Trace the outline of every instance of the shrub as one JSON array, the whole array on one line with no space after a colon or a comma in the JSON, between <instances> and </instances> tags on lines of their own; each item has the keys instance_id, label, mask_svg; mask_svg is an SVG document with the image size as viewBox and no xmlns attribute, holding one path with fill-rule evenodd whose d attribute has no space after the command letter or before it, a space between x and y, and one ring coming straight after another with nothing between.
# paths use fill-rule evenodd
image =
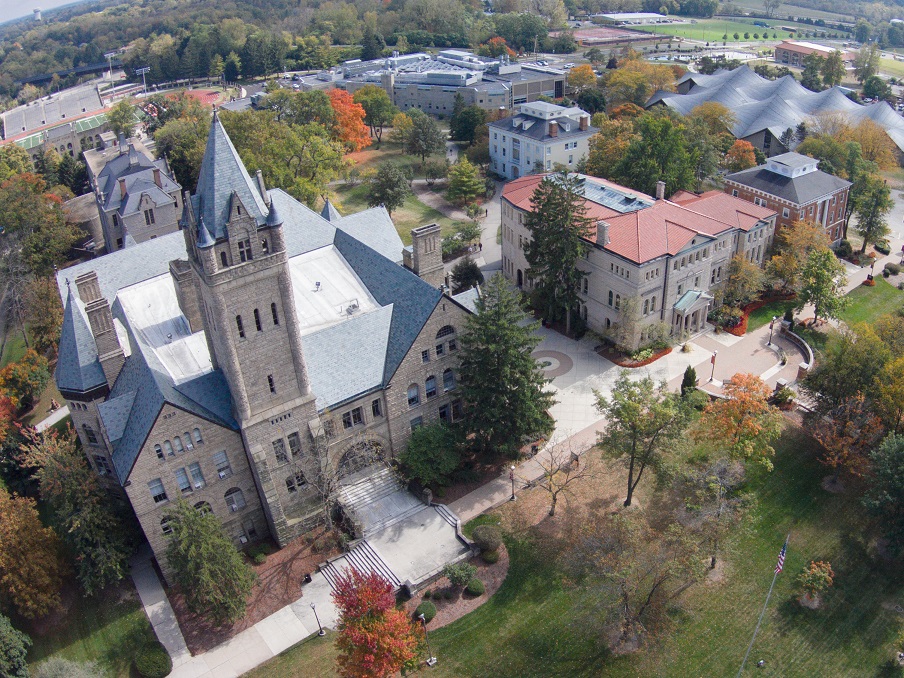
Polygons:
<instances>
[{"instance_id":1,"label":"shrub","mask_svg":"<svg viewBox=\"0 0 904 678\"><path fill-rule=\"evenodd\" d=\"M787 405L793 402L795 398L795 394L793 390L784 386L773 395L773 400L775 405L780 406Z\"/></svg>"},{"instance_id":2,"label":"shrub","mask_svg":"<svg viewBox=\"0 0 904 678\"><path fill-rule=\"evenodd\" d=\"M53 657L40 663L37 667L33 674L34 678L103 678L109 674L102 670L93 662L82 663L58 657Z\"/></svg>"},{"instance_id":3,"label":"shrub","mask_svg":"<svg viewBox=\"0 0 904 678\"><path fill-rule=\"evenodd\" d=\"M901 265L894 263L890 262L885 264L883 274L884 276L884 271L888 271L889 275L897 275L901 273L902 269Z\"/></svg>"},{"instance_id":4,"label":"shrub","mask_svg":"<svg viewBox=\"0 0 904 678\"><path fill-rule=\"evenodd\" d=\"M483 582L479 578L473 577L467 584L466 591L468 595L475 596L479 596L485 594L485 586Z\"/></svg>"},{"instance_id":5,"label":"shrub","mask_svg":"<svg viewBox=\"0 0 904 678\"><path fill-rule=\"evenodd\" d=\"M252 559L255 565L261 565L265 563L267 559L267 554L265 553L259 552L254 554Z\"/></svg>"},{"instance_id":6,"label":"shrub","mask_svg":"<svg viewBox=\"0 0 904 678\"><path fill-rule=\"evenodd\" d=\"M784 320L793 324L794 319L793 308L789 307L785 312L783 318Z\"/></svg>"},{"instance_id":7,"label":"shrub","mask_svg":"<svg viewBox=\"0 0 904 678\"><path fill-rule=\"evenodd\" d=\"M486 551L482 552L481 556L484 562L488 564L494 564L498 562L500 558L500 554L498 550L494 550L492 551Z\"/></svg>"},{"instance_id":8,"label":"shrub","mask_svg":"<svg viewBox=\"0 0 904 678\"><path fill-rule=\"evenodd\" d=\"M836 255L840 258L846 258L850 257L853 253L853 249L849 241L845 240L841 240L835 250Z\"/></svg>"},{"instance_id":9,"label":"shrub","mask_svg":"<svg viewBox=\"0 0 904 678\"><path fill-rule=\"evenodd\" d=\"M491 525L482 525L474 529L473 536L473 540L478 547L483 551L497 551L502 544L502 538L501 533L498 527Z\"/></svg>"},{"instance_id":10,"label":"shrub","mask_svg":"<svg viewBox=\"0 0 904 678\"><path fill-rule=\"evenodd\" d=\"M135 668L142 678L164 678L172 671L172 662L170 657L161 643L155 640L147 644L135 654Z\"/></svg>"},{"instance_id":11,"label":"shrub","mask_svg":"<svg viewBox=\"0 0 904 678\"><path fill-rule=\"evenodd\" d=\"M414 614L415 618L418 618L423 613L426 622L428 623L436 616L437 610L433 602L428 601L423 601L417 607Z\"/></svg>"},{"instance_id":12,"label":"shrub","mask_svg":"<svg viewBox=\"0 0 904 678\"><path fill-rule=\"evenodd\" d=\"M888 240L884 239L878 242L874 245L874 249L879 252L885 255L890 254L890 245Z\"/></svg>"},{"instance_id":13,"label":"shrub","mask_svg":"<svg viewBox=\"0 0 904 678\"><path fill-rule=\"evenodd\" d=\"M453 431L447 426L441 423L418 427L412 434L406 449L400 456L401 465L406 476L415 480L424 486L447 484L449 476L460 463L460 456Z\"/></svg>"},{"instance_id":14,"label":"shrub","mask_svg":"<svg viewBox=\"0 0 904 678\"><path fill-rule=\"evenodd\" d=\"M424 599L428 599L431 598L432 594L432 590L428 589L422 593Z\"/></svg>"},{"instance_id":15,"label":"shrub","mask_svg":"<svg viewBox=\"0 0 904 678\"><path fill-rule=\"evenodd\" d=\"M466 585L470 580L476 576L477 572L477 568L469 563L463 562L446 565L443 569L442 574L449 579L450 583L455 587L461 587Z\"/></svg>"},{"instance_id":16,"label":"shrub","mask_svg":"<svg viewBox=\"0 0 904 678\"><path fill-rule=\"evenodd\" d=\"M651 358L652 358L654 353L652 348L645 348L647 349L642 349L635 352L630 355L631 360L637 362L642 362Z\"/></svg>"},{"instance_id":17,"label":"shrub","mask_svg":"<svg viewBox=\"0 0 904 678\"><path fill-rule=\"evenodd\" d=\"M450 600L454 597L454 591L451 589L445 589L442 594L445 599Z\"/></svg>"}]
</instances>

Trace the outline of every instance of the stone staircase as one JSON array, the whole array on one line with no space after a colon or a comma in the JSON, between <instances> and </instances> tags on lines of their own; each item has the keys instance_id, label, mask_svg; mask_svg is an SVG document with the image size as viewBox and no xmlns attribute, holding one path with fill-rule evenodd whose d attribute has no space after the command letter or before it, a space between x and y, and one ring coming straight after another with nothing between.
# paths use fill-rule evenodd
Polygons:
<instances>
[{"instance_id":1,"label":"stone staircase","mask_svg":"<svg viewBox=\"0 0 904 678\"><path fill-rule=\"evenodd\" d=\"M346 506L361 506L372 503L386 496L405 489L395 472L390 467L384 467L353 483L342 486L340 490L340 501Z\"/></svg>"},{"instance_id":2,"label":"stone staircase","mask_svg":"<svg viewBox=\"0 0 904 678\"><path fill-rule=\"evenodd\" d=\"M410 493L394 471L386 466L368 474L355 481L343 486L339 493L339 501L343 508L363 527L362 536L367 536L393 525L424 509L425 505Z\"/></svg>"},{"instance_id":3,"label":"stone staircase","mask_svg":"<svg viewBox=\"0 0 904 678\"><path fill-rule=\"evenodd\" d=\"M398 577L381 556L366 539L362 539L345 554L320 565L319 569L335 591L337 578L345 569L352 567L364 573L375 572L388 581L392 586L394 591L399 589L401 582Z\"/></svg>"}]
</instances>

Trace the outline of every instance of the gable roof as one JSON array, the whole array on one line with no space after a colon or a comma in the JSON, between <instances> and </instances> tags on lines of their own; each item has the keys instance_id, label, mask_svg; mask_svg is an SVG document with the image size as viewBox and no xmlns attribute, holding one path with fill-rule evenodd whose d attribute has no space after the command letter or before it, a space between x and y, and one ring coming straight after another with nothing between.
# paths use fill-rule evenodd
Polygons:
<instances>
[{"instance_id":1,"label":"gable roof","mask_svg":"<svg viewBox=\"0 0 904 678\"><path fill-rule=\"evenodd\" d=\"M192 199L195 212L214 238L218 239L226 237L226 224L229 218L233 193L238 196L250 216L254 217L260 227L266 223L268 208L257 186L252 180L215 111L208 136L207 143L199 174L197 190Z\"/></svg>"}]
</instances>

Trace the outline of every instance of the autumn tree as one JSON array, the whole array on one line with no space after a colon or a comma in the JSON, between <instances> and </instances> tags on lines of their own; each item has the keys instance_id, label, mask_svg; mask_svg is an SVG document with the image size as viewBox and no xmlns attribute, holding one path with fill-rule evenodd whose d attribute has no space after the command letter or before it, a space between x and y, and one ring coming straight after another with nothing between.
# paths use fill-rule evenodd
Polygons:
<instances>
[{"instance_id":1,"label":"autumn tree","mask_svg":"<svg viewBox=\"0 0 904 678\"><path fill-rule=\"evenodd\" d=\"M726 106L717 102L712 101L702 103L693 108L688 115L689 118L701 120L707 127L711 133L717 135L726 132L730 132L737 121L736 115Z\"/></svg>"},{"instance_id":2,"label":"autumn tree","mask_svg":"<svg viewBox=\"0 0 904 678\"><path fill-rule=\"evenodd\" d=\"M10 363L0 370L0 395L5 395L18 410L24 410L31 407L34 402L39 399L50 378L47 359L40 355L32 349L28 349L18 362Z\"/></svg>"},{"instance_id":3,"label":"autumn tree","mask_svg":"<svg viewBox=\"0 0 904 678\"><path fill-rule=\"evenodd\" d=\"M97 472L88 466L85 456L76 448L74 432L70 429L62 435L51 429L39 434L33 430L25 432L23 464L35 470L41 498L52 507L54 524L62 539L70 548L75 557L76 575L86 595L93 595L107 585L120 580L125 576L132 551L128 544L128 532L114 509L116 502L111 500L109 492L100 485ZM105 472L107 467L101 465L100 470Z\"/></svg>"},{"instance_id":4,"label":"autumn tree","mask_svg":"<svg viewBox=\"0 0 904 678\"><path fill-rule=\"evenodd\" d=\"M461 340L460 369L462 396L467 408L465 426L477 449L488 454L515 453L527 439L543 434L551 425L547 411L556 402L546 388L547 383L536 360L531 355L540 340L535 333L537 324L528 322L529 318L522 308L520 298L501 275L496 275L488 281L476 303L477 312L469 316Z\"/></svg>"},{"instance_id":5,"label":"autumn tree","mask_svg":"<svg viewBox=\"0 0 904 678\"><path fill-rule=\"evenodd\" d=\"M654 470L662 465L673 445L683 434L688 422L687 413L678 396L668 391L664 383L657 386L648 375L636 381L629 378L629 372L624 369L616 380L610 399L594 390L597 410L605 417L607 424L606 431L598 433L599 441L605 455L621 462L628 469L627 490L624 506L631 506L634 492L648 466Z\"/></svg>"},{"instance_id":6,"label":"autumn tree","mask_svg":"<svg viewBox=\"0 0 904 678\"><path fill-rule=\"evenodd\" d=\"M590 64L581 64L569 70L567 76L567 84L575 90L579 92L584 89L594 86L596 83L596 76Z\"/></svg>"},{"instance_id":7,"label":"autumn tree","mask_svg":"<svg viewBox=\"0 0 904 678\"><path fill-rule=\"evenodd\" d=\"M341 142L351 151L359 151L371 144L371 140L368 131L368 127L365 123L366 112L361 104L355 102L351 94L344 90L334 88L329 91L328 95L336 117L334 133L336 139Z\"/></svg>"},{"instance_id":8,"label":"autumn tree","mask_svg":"<svg viewBox=\"0 0 904 678\"><path fill-rule=\"evenodd\" d=\"M589 251L590 245L588 241L594 224L587 216L587 210L577 175L563 171L542 180L531 197L532 208L524 220L531 237L523 250L529 267L527 274L534 282L535 298L544 311L544 318L551 322L565 317L567 335L571 332L572 314L578 306L580 285L586 274L578 265L578 261Z\"/></svg>"},{"instance_id":9,"label":"autumn tree","mask_svg":"<svg viewBox=\"0 0 904 678\"><path fill-rule=\"evenodd\" d=\"M897 158L897 149L885 130L869 118L865 118L857 124L851 127L845 136L846 144L853 143L860 145L860 158L868 163L874 163L879 170L891 170L898 167ZM853 181L856 176L850 169L851 163L850 159L846 158L845 168L848 178ZM847 155L851 155L851 149L846 145Z\"/></svg>"},{"instance_id":10,"label":"autumn tree","mask_svg":"<svg viewBox=\"0 0 904 678\"><path fill-rule=\"evenodd\" d=\"M781 412L768 402L771 392L768 386L757 376L739 372L723 385L724 398L715 400L705 408L698 435L714 442L727 452L731 459L756 462L771 470L772 466L771 458L774 453L771 443L781 434L783 419Z\"/></svg>"},{"instance_id":11,"label":"autumn tree","mask_svg":"<svg viewBox=\"0 0 904 678\"><path fill-rule=\"evenodd\" d=\"M900 433L904 424L904 356L888 361L877 376L872 394L876 413L881 419L884 426L894 433Z\"/></svg>"},{"instance_id":12,"label":"autumn tree","mask_svg":"<svg viewBox=\"0 0 904 678\"><path fill-rule=\"evenodd\" d=\"M383 128L390 123L397 111L385 90L375 85L368 84L355 92L354 101L362 106L365 112L364 122L369 126L371 136L375 137L378 143L382 141Z\"/></svg>"},{"instance_id":13,"label":"autumn tree","mask_svg":"<svg viewBox=\"0 0 904 678\"><path fill-rule=\"evenodd\" d=\"M393 116L389 140L394 143L398 143L407 146L413 127L413 123L412 119L407 113L399 112Z\"/></svg>"},{"instance_id":14,"label":"autumn tree","mask_svg":"<svg viewBox=\"0 0 904 678\"><path fill-rule=\"evenodd\" d=\"M739 139L737 139L725 155L724 164L726 168L731 172L737 172L756 166L756 159L753 146L749 142Z\"/></svg>"},{"instance_id":15,"label":"autumn tree","mask_svg":"<svg viewBox=\"0 0 904 678\"><path fill-rule=\"evenodd\" d=\"M614 178L616 167L632 142L639 137L634 133L634 121L628 117L620 119L606 119L598 125L599 131L590 138L588 154L585 159L583 170L586 174L607 179Z\"/></svg>"},{"instance_id":16,"label":"autumn tree","mask_svg":"<svg viewBox=\"0 0 904 678\"><path fill-rule=\"evenodd\" d=\"M550 501L549 516L555 516L559 498L568 496L573 490L575 485L586 479L592 478L593 474L590 466L587 462L582 463L580 456L568 442L550 442L545 449L537 454L534 459L542 471L542 476L534 482L539 487L547 493Z\"/></svg>"},{"instance_id":17,"label":"autumn tree","mask_svg":"<svg viewBox=\"0 0 904 678\"><path fill-rule=\"evenodd\" d=\"M367 180L367 197L369 206L383 205L390 214L403 205L405 201L411 194L411 190L409 180L402 168L397 164L389 162L383 162L377 169L374 175Z\"/></svg>"},{"instance_id":18,"label":"autumn tree","mask_svg":"<svg viewBox=\"0 0 904 678\"><path fill-rule=\"evenodd\" d=\"M812 435L822 446L819 458L820 462L832 470L834 474L833 481L837 483L842 471L856 477L862 476L868 469L869 462L868 455L882 437L884 432L879 418L873 413L863 394L858 393L845 400L822 417L813 418L811 429Z\"/></svg>"},{"instance_id":19,"label":"autumn tree","mask_svg":"<svg viewBox=\"0 0 904 678\"><path fill-rule=\"evenodd\" d=\"M403 610L396 608L391 584L375 572L363 572L352 566L338 575L332 596L339 613L337 646L339 653L337 660L339 674L345 678L387 678L401 671L407 671L417 667L421 634L417 626Z\"/></svg>"},{"instance_id":20,"label":"autumn tree","mask_svg":"<svg viewBox=\"0 0 904 678\"><path fill-rule=\"evenodd\" d=\"M886 217L894 205L889 187L886 182L877 175L871 175L866 180L864 187L857 197L853 209L854 214L857 218L856 231L863 238L863 242L860 253L865 253L867 246L875 244L887 236L889 232Z\"/></svg>"},{"instance_id":21,"label":"autumn tree","mask_svg":"<svg viewBox=\"0 0 904 678\"><path fill-rule=\"evenodd\" d=\"M837 318L839 313L847 306L847 299L844 295L844 286L846 282L844 265L840 262L831 250L826 247L813 250L809 253L800 273L800 282L797 307L798 312L806 305L811 303L814 307L814 322L821 318Z\"/></svg>"},{"instance_id":22,"label":"autumn tree","mask_svg":"<svg viewBox=\"0 0 904 678\"><path fill-rule=\"evenodd\" d=\"M842 54L839 50L834 50L824 59L821 71L822 81L826 87L831 87L840 85L846 73L846 69L843 60Z\"/></svg>"},{"instance_id":23,"label":"autumn tree","mask_svg":"<svg viewBox=\"0 0 904 678\"><path fill-rule=\"evenodd\" d=\"M247 599L251 592L255 576L253 571L223 531L220 521L212 512L197 510L182 499L168 506L166 518L171 531L167 538L166 557L173 574L173 583L180 587L189 610L216 623L233 623L245 615Z\"/></svg>"},{"instance_id":24,"label":"autumn tree","mask_svg":"<svg viewBox=\"0 0 904 678\"><path fill-rule=\"evenodd\" d=\"M468 203L485 193L485 186L480 177L478 168L470 163L466 157L461 157L457 163L451 166L448 173L448 183L447 196L450 201L457 203Z\"/></svg>"},{"instance_id":25,"label":"autumn tree","mask_svg":"<svg viewBox=\"0 0 904 678\"><path fill-rule=\"evenodd\" d=\"M63 314L58 288L53 278L36 278L29 282L25 290L24 299L28 328L36 349L41 353L51 352L55 353L61 330Z\"/></svg>"},{"instance_id":26,"label":"autumn tree","mask_svg":"<svg viewBox=\"0 0 904 678\"><path fill-rule=\"evenodd\" d=\"M60 552L60 542L52 529L42 525L33 498L11 496L4 487L0 487L0 599L14 608L23 617L30 619L48 614L60 605L60 592L64 567Z\"/></svg>"},{"instance_id":27,"label":"autumn tree","mask_svg":"<svg viewBox=\"0 0 904 678\"><path fill-rule=\"evenodd\" d=\"M734 256L728 266L728 278L723 291L723 297L726 304L741 307L747 305L757 297L765 285L766 276L762 268L754 262L739 254Z\"/></svg>"},{"instance_id":28,"label":"autumn tree","mask_svg":"<svg viewBox=\"0 0 904 678\"><path fill-rule=\"evenodd\" d=\"M775 253L767 264L766 271L768 276L779 283L784 292L795 292L799 290L801 282L800 276L810 253L818 249L829 248L829 238L824 229L820 224L807 220L799 220L779 230L775 243Z\"/></svg>"},{"instance_id":29,"label":"autumn tree","mask_svg":"<svg viewBox=\"0 0 904 678\"><path fill-rule=\"evenodd\" d=\"M810 565L805 567L798 578L798 582L803 590L808 601L818 597L820 593L824 592L833 586L835 575L830 563L825 561L811 561Z\"/></svg>"},{"instance_id":30,"label":"autumn tree","mask_svg":"<svg viewBox=\"0 0 904 678\"><path fill-rule=\"evenodd\" d=\"M27 652L32 643L30 638L24 633L14 628L8 618L0 613L0 676L7 678L29 678L29 672L27 662Z\"/></svg>"},{"instance_id":31,"label":"autumn tree","mask_svg":"<svg viewBox=\"0 0 904 678\"><path fill-rule=\"evenodd\" d=\"M879 519L880 528L888 542L891 553L901 553L904 549L904 473L900 473L904 465L904 437L891 433L870 454L872 473L868 480L868 489L862 500L869 513Z\"/></svg>"},{"instance_id":32,"label":"autumn tree","mask_svg":"<svg viewBox=\"0 0 904 678\"><path fill-rule=\"evenodd\" d=\"M31 160L27 151L17 144L11 143L0 147L0 182L4 182L16 175L33 171Z\"/></svg>"},{"instance_id":33,"label":"autumn tree","mask_svg":"<svg viewBox=\"0 0 904 678\"><path fill-rule=\"evenodd\" d=\"M412 109L407 116L412 121L405 140L406 152L421 158L421 166L428 156L440 151L445 147L445 138L434 120L426 114L417 109Z\"/></svg>"}]
</instances>

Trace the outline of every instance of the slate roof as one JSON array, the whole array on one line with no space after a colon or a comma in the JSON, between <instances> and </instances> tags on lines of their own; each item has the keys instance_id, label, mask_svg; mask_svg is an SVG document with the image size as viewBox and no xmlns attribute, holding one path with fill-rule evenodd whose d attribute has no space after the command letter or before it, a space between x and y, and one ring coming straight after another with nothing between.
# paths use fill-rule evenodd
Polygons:
<instances>
[{"instance_id":1,"label":"slate roof","mask_svg":"<svg viewBox=\"0 0 904 678\"><path fill-rule=\"evenodd\" d=\"M679 80L679 84L691 80L694 84L687 94L662 91L656 92L646 103L647 108L660 103L684 115L700 104L712 101L726 106L735 114L736 122L731 131L736 138L745 138L768 128L777 139L789 128L794 129L799 124L823 112L841 112L847 115L854 125L868 118L884 129L900 150L904 150L904 120L884 101L863 106L848 99L839 87L835 87L819 92L808 91L790 75L771 81L756 74L747 65L729 71L722 69L711 75L689 73Z\"/></svg>"},{"instance_id":2,"label":"slate roof","mask_svg":"<svg viewBox=\"0 0 904 678\"><path fill-rule=\"evenodd\" d=\"M81 303L71 289L68 289L64 301L64 315L59 346L59 356L54 375L59 390L82 392L87 392L106 383L106 378L99 361L95 342L90 327L81 307Z\"/></svg>"},{"instance_id":3,"label":"slate roof","mask_svg":"<svg viewBox=\"0 0 904 678\"><path fill-rule=\"evenodd\" d=\"M585 130L580 129L579 122L567 116L560 116L547 121L523 114L519 114L503 119L488 123L489 127L537 141L545 142L553 139L562 140L589 137L598 132L598 128L590 126ZM556 138L549 135L549 122L557 122L558 128Z\"/></svg>"},{"instance_id":4,"label":"slate roof","mask_svg":"<svg viewBox=\"0 0 904 678\"><path fill-rule=\"evenodd\" d=\"M758 166L750 169L727 175L726 179L798 205L805 205L853 185L847 181L819 170L794 177L787 177L769 170L764 166Z\"/></svg>"},{"instance_id":5,"label":"slate roof","mask_svg":"<svg viewBox=\"0 0 904 678\"><path fill-rule=\"evenodd\" d=\"M123 216L135 213L138 209L142 193L147 193L156 205L166 205L174 202L173 194L182 188L168 176L164 160L153 161L142 153L137 152L133 145L129 144L128 151L119 154L108 161L98 174L97 184L101 194L104 211L116 210ZM156 167L160 172L161 187L156 185L153 172ZM119 179L125 179L126 195L122 196Z\"/></svg>"},{"instance_id":6,"label":"slate roof","mask_svg":"<svg viewBox=\"0 0 904 678\"><path fill-rule=\"evenodd\" d=\"M230 212L233 193L236 193L250 215L256 219L259 225L264 225L268 211L256 183L252 180L215 112L210 129L204 156L199 173L197 191L192 200L195 214L201 219L215 240L226 237L226 224Z\"/></svg>"}]
</instances>

